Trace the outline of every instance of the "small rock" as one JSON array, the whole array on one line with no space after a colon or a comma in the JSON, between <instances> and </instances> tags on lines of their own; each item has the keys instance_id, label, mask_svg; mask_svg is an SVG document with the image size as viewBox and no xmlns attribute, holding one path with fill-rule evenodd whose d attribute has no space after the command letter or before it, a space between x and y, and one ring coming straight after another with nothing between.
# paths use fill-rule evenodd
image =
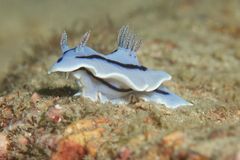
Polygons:
<instances>
[{"instance_id":1,"label":"small rock","mask_svg":"<svg viewBox=\"0 0 240 160\"><path fill-rule=\"evenodd\" d=\"M25 137L21 135L18 137L18 143L21 145L26 146L28 143L28 139Z\"/></svg>"},{"instance_id":2,"label":"small rock","mask_svg":"<svg viewBox=\"0 0 240 160\"><path fill-rule=\"evenodd\" d=\"M38 139L38 143L39 145L44 147L45 148L49 148L47 149L53 150L55 151L59 140L61 137L60 135L50 134L45 134L39 138Z\"/></svg>"},{"instance_id":3,"label":"small rock","mask_svg":"<svg viewBox=\"0 0 240 160\"><path fill-rule=\"evenodd\" d=\"M87 152L84 147L77 143L72 141L66 140L68 141L61 141L59 145L58 144L58 148L56 153L52 155L51 160L78 160L78 159L80 160L84 158L84 157L87 153Z\"/></svg>"},{"instance_id":4,"label":"small rock","mask_svg":"<svg viewBox=\"0 0 240 160\"><path fill-rule=\"evenodd\" d=\"M6 135L4 133L0 133L0 159L2 160L7 159L7 154L8 150L7 150L9 143L9 142Z\"/></svg>"},{"instance_id":5,"label":"small rock","mask_svg":"<svg viewBox=\"0 0 240 160\"><path fill-rule=\"evenodd\" d=\"M175 132L174 132L164 137L162 142L163 142L164 145L171 146L178 146L182 144L183 144L183 143L185 139L185 134L183 132L177 131Z\"/></svg>"},{"instance_id":6,"label":"small rock","mask_svg":"<svg viewBox=\"0 0 240 160\"><path fill-rule=\"evenodd\" d=\"M85 156L87 155L92 157L96 157L98 149L104 142L103 133L107 131L100 125L108 124L108 119L104 118L98 118L96 119L85 119L79 120L70 125L65 129L64 133L64 137L62 137L59 141L57 145L57 151L52 156L52 160L61 160L66 158L67 160L74 159L81 159ZM77 158L72 158L75 157Z\"/></svg>"},{"instance_id":7,"label":"small rock","mask_svg":"<svg viewBox=\"0 0 240 160\"><path fill-rule=\"evenodd\" d=\"M36 103L40 101L41 97L38 93L34 92L32 96L31 97L31 101L35 106L36 104Z\"/></svg>"},{"instance_id":8,"label":"small rock","mask_svg":"<svg viewBox=\"0 0 240 160\"><path fill-rule=\"evenodd\" d=\"M131 150L127 148L123 148L120 152L117 158L115 159L118 160L128 160L130 158L131 154Z\"/></svg>"},{"instance_id":9,"label":"small rock","mask_svg":"<svg viewBox=\"0 0 240 160\"><path fill-rule=\"evenodd\" d=\"M5 97L6 102L7 101L11 101L15 99L17 96L16 94L12 93L6 96Z\"/></svg>"},{"instance_id":10,"label":"small rock","mask_svg":"<svg viewBox=\"0 0 240 160\"><path fill-rule=\"evenodd\" d=\"M209 160L209 158L199 153L192 151L187 151L184 150L180 151L175 154L174 155L171 159L172 159L187 160L185 159L190 160Z\"/></svg>"},{"instance_id":11,"label":"small rock","mask_svg":"<svg viewBox=\"0 0 240 160\"><path fill-rule=\"evenodd\" d=\"M14 115L13 114L12 108L8 107L4 107L6 108L2 109L3 115L2 113L3 118L8 119L8 120L13 119Z\"/></svg>"},{"instance_id":12,"label":"small rock","mask_svg":"<svg viewBox=\"0 0 240 160\"><path fill-rule=\"evenodd\" d=\"M59 109L59 110L63 108L58 104L57 103L54 107L57 109Z\"/></svg>"},{"instance_id":13,"label":"small rock","mask_svg":"<svg viewBox=\"0 0 240 160\"><path fill-rule=\"evenodd\" d=\"M5 102L5 98L4 97L0 97L0 108Z\"/></svg>"},{"instance_id":14,"label":"small rock","mask_svg":"<svg viewBox=\"0 0 240 160\"><path fill-rule=\"evenodd\" d=\"M57 123L61 122L62 118L62 113L61 109L58 109L54 107L53 107L49 108L49 109L46 114L47 117L54 122Z\"/></svg>"},{"instance_id":15,"label":"small rock","mask_svg":"<svg viewBox=\"0 0 240 160\"><path fill-rule=\"evenodd\" d=\"M93 119L87 119L79 120L73 123L66 128L64 134L65 135L76 133L86 130L91 130L95 129L95 128L105 124L108 124L109 122L110 121L106 118L102 117L101 118Z\"/></svg>"},{"instance_id":16,"label":"small rock","mask_svg":"<svg viewBox=\"0 0 240 160\"><path fill-rule=\"evenodd\" d=\"M240 110L238 110L237 113L238 116L240 116Z\"/></svg>"}]
</instances>

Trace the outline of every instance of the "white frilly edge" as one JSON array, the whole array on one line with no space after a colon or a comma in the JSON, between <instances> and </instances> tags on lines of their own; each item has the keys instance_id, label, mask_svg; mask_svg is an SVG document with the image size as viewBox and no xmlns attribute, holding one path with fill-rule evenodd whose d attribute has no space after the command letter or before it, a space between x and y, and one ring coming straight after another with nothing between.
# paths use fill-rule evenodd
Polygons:
<instances>
[{"instance_id":1,"label":"white frilly edge","mask_svg":"<svg viewBox=\"0 0 240 160\"><path fill-rule=\"evenodd\" d=\"M149 92L154 90L158 88L163 82L171 79L171 76L167 73L163 71L157 71L151 70L149 69L145 71L137 69L130 69L121 67L114 64L106 63L98 59L79 59L78 65L74 67L77 69L84 68L90 71L93 75L102 79L106 79L107 80L109 79L114 80L123 84L127 87L131 88L132 90L141 92L144 91Z\"/></svg>"}]
</instances>

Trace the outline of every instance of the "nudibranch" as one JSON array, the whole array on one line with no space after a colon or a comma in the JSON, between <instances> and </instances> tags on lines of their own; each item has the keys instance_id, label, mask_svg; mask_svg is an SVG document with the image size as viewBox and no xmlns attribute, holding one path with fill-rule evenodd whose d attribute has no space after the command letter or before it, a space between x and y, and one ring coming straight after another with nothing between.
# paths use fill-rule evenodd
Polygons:
<instances>
[{"instance_id":1,"label":"nudibranch","mask_svg":"<svg viewBox=\"0 0 240 160\"><path fill-rule=\"evenodd\" d=\"M75 96L80 96L91 99L93 101L98 101L102 103L106 103L109 102L115 104L123 104L128 103L129 95L135 95L145 101L153 102L166 105L167 107L174 108L185 105L190 105L192 104L178 96L170 92L166 87L162 86L162 83L171 79L171 76L167 73L163 71L159 71L150 69L141 65L136 55L137 50L140 48L141 42L134 33L129 30L128 26L123 26L120 30L118 36L118 48L113 52L109 54L102 54L87 46L87 42L90 36L90 32L85 33L82 37L79 45L73 48L69 48L67 42L67 36L66 32L62 33L61 44L62 55L50 69L48 73L57 72L61 72L70 73L75 78L80 90Z\"/></svg>"}]
</instances>

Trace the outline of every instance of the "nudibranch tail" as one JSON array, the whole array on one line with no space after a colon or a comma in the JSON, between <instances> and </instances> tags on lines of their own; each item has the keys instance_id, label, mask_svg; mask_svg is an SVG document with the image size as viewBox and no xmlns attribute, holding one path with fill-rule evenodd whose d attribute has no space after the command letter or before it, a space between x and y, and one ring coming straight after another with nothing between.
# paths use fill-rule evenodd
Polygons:
<instances>
[{"instance_id":1,"label":"nudibranch tail","mask_svg":"<svg viewBox=\"0 0 240 160\"><path fill-rule=\"evenodd\" d=\"M166 87L162 86L157 89L157 90L150 92L143 92L137 93L140 99L143 99L144 101L157 103L158 104L162 104L169 108L177 108L181 106L189 106L193 105L193 104L187 101L175 94L169 91Z\"/></svg>"}]
</instances>

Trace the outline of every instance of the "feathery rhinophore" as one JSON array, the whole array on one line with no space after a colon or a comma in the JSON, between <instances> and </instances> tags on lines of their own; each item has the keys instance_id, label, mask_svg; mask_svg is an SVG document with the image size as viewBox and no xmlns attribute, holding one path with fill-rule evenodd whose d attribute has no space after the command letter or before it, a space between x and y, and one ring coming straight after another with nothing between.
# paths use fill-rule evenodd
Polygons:
<instances>
[{"instance_id":1,"label":"feathery rhinophore","mask_svg":"<svg viewBox=\"0 0 240 160\"><path fill-rule=\"evenodd\" d=\"M134 33L130 31L128 26L124 26L119 30L118 37L118 47L125 48L125 49L129 49L134 52L135 52L140 48L141 44L141 40L139 39L138 38Z\"/></svg>"},{"instance_id":2,"label":"feathery rhinophore","mask_svg":"<svg viewBox=\"0 0 240 160\"><path fill-rule=\"evenodd\" d=\"M81 38L79 46L81 47L85 46L87 42L89 39L90 35L90 31L89 31L85 33Z\"/></svg>"},{"instance_id":3,"label":"feathery rhinophore","mask_svg":"<svg viewBox=\"0 0 240 160\"><path fill-rule=\"evenodd\" d=\"M67 43L67 33L64 31L62 34L61 41L60 42L61 50L64 52L69 49Z\"/></svg>"}]
</instances>

